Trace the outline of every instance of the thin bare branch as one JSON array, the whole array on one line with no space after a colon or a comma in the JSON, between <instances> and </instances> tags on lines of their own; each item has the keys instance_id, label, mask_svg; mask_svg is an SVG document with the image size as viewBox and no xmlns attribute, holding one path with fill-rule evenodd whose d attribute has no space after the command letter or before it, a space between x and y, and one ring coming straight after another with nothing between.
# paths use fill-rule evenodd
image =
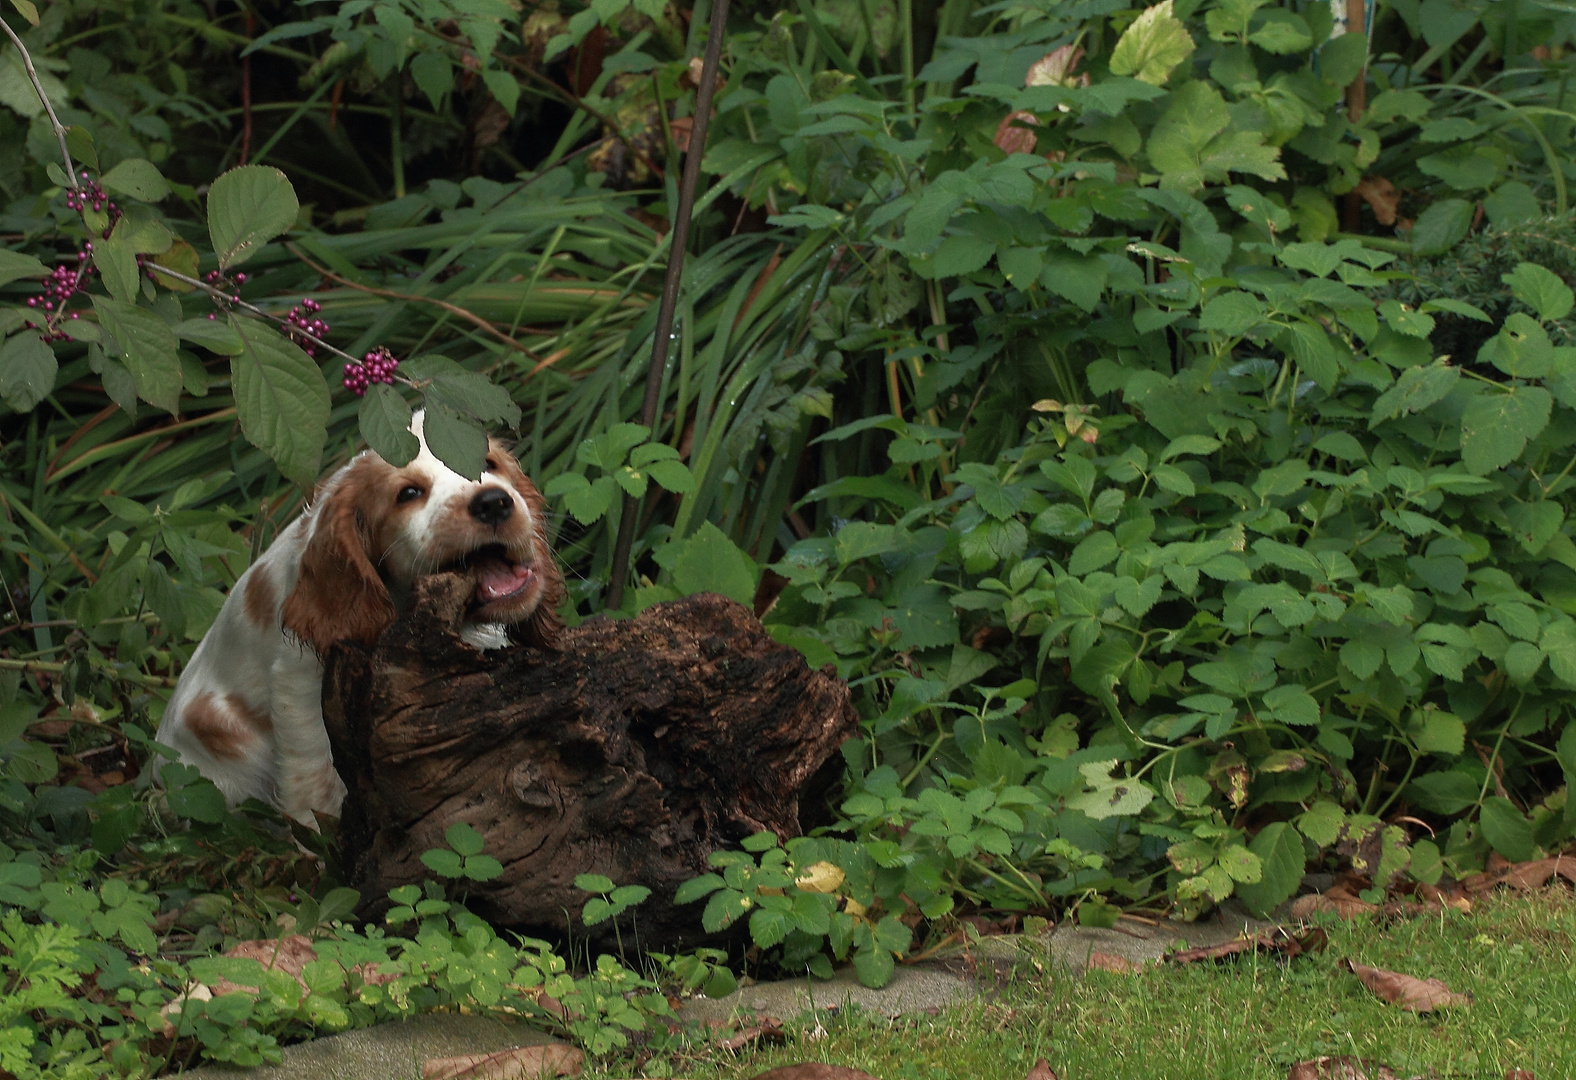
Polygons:
<instances>
[{"instance_id":1,"label":"thin bare branch","mask_svg":"<svg viewBox=\"0 0 1576 1080\"><path fill-rule=\"evenodd\" d=\"M30 54L20 38L4 19L0 17L0 26L16 48L21 56L25 70L48 116L59 143L65 169L72 189L77 189L79 185L67 144L66 139L67 130L61 123L43 87L36 71Z\"/></svg>"}]
</instances>

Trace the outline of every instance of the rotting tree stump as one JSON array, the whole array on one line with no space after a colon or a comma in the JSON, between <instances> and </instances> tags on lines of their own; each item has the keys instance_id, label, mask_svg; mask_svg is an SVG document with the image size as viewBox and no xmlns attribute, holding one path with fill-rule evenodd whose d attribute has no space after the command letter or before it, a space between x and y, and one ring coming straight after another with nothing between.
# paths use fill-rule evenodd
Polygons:
<instances>
[{"instance_id":1,"label":"rotting tree stump","mask_svg":"<svg viewBox=\"0 0 1576 1080\"><path fill-rule=\"evenodd\" d=\"M497 925L537 936L587 938L578 914L588 896L573 884L577 874L596 873L653 890L633 919L641 947L687 948L703 940L698 905L673 906L676 886L708 870L707 854L765 829L785 839L800 834L800 802L822 797L836 774L835 750L858 726L847 686L829 669L810 671L801 654L770 639L748 608L712 593L654 606L630 621L596 618L564 632L553 651L521 646L483 653L457 635L473 583L446 573L418 582L414 602L371 647L342 643L330 653L324 685L324 715L339 770L349 789L340 826L344 865L374 914L389 888L429 878L421 853L444 845L444 830L460 821L476 827L505 871L493 881L466 883L468 906ZM605 923L589 931L593 946L612 937ZM631 924L626 915L620 929L629 944Z\"/></svg>"}]
</instances>

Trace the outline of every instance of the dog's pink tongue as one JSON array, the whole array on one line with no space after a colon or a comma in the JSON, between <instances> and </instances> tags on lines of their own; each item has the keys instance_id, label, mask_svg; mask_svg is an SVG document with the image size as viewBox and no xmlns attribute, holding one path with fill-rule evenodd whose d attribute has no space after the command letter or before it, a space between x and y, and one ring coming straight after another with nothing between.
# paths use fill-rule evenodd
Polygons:
<instances>
[{"instance_id":1,"label":"dog's pink tongue","mask_svg":"<svg viewBox=\"0 0 1576 1080\"><path fill-rule=\"evenodd\" d=\"M531 577L532 571L529 566L521 564L511 564L501 559L489 558L474 565L477 577L476 597L484 603L507 597L519 591Z\"/></svg>"}]
</instances>

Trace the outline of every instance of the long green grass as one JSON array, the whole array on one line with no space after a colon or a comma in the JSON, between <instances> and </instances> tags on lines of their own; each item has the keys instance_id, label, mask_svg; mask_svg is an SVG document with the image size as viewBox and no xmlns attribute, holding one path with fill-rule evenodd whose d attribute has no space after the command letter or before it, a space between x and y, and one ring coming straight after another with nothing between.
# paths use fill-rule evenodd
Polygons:
<instances>
[{"instance_id":1,"label":"long green grass","mask_svg":"<svg viewBox=\"0 0 1576 1080\"><path fill-rule=\"evenodd\" d=\"M661 1055L634 1070L619 1062L588 1072L593 1077L656 1076L746 1079L777 1065L816 1060L860 1069L884 1080L964 1080L1023 1077L1041 1056L1066 1080L1283 1080L1294 1062L1324 1055L1354 1055L1388 1065L1401 1077L1502 1078L1512 1069L1530 1070L1540 1080L1576 1076L1576 900L1559 887L1535 894L1487 896L1469 916L1450 911L1384 927L1366 920L1328 925L1329 949L1288 963L1251 955L1217 965L1161 966L1128 975L1096 970L1075 978L1042 962L1022 967L998 992L940 1013L889 1020L856 1010L793 1021L785 1044L737 1053L715 1049ZM1346 959L1434 979L1475 996L1472 1006L1421 1017L1380 1001L1340 965Z\"/></svg>"}]
</instances>

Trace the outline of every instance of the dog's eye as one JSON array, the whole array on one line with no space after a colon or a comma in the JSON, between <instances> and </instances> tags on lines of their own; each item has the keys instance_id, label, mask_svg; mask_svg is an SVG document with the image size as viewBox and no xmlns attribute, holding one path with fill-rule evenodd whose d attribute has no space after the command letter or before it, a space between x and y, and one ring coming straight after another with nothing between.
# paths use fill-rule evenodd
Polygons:
<instances>
[{"instance_id":1,"label":"dog's eye","mask_svg":"<svg viewBox=\"0 0 1576 1080\"><path fill-rule=\"evenodd\" d=\"M403 504L422 497L425 493L422 488L415 486L406 486L397 493L396 500L397 504Z\"/></svg>"},{"instance_id":2,"label":"dog's eye","mask_svg":"<svg viewBox=\"0 0 1576 1080\"><path fill-rule=\"evenodd\" d=\"M498 472L498 465L496 461L492 456L485 459L485 469L489 472Z\"/></svg>"}]
</instances>

